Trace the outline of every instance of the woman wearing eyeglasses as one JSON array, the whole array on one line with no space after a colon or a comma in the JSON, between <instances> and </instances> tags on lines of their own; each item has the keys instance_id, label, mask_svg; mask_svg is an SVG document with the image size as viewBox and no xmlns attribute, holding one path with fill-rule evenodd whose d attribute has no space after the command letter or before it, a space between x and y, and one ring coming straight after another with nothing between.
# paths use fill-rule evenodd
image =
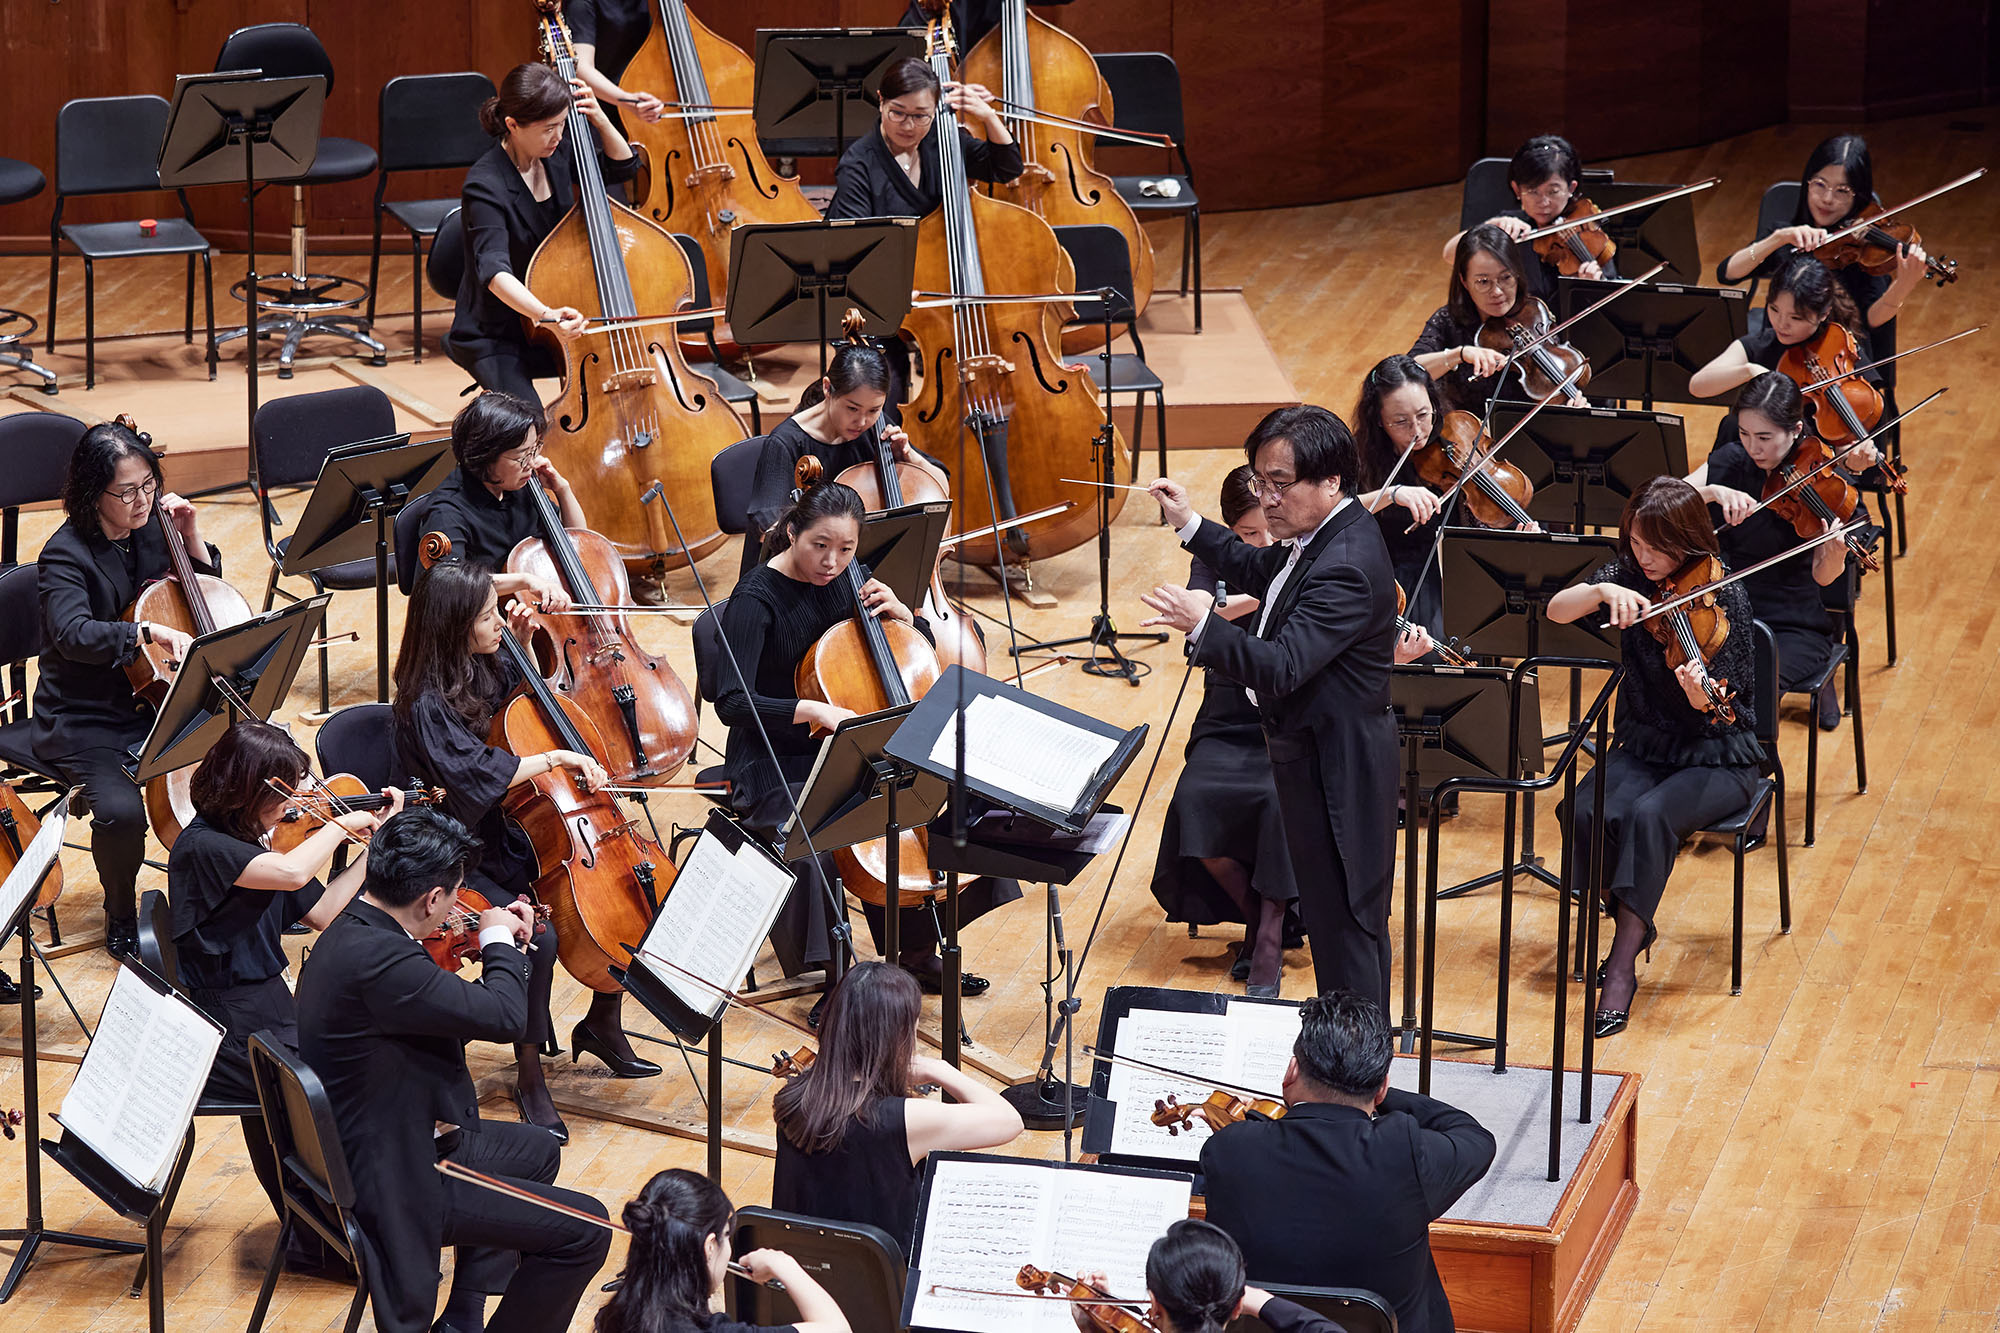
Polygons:
<instances>
[{"instance_id":1,"label":"woman wearing eyeglasses","mask_svg":"<svg viewBox=\"0 0 2000 1333\"><path fill-rule=\"evenodd\" d=\"M1538 135L1525 142L1509 162L1508 181L1519 207L1504 210L1487 220L1515 241L1564 217L1580 191L1581 164L1573 146L1562 136ZM1529 293L1553 305L1559 268L1543 260L1528 244L1517 248L1517 256L1528 282ZM1589 279L1617 278L1615 257L1601 265L1595 260L1582 264L1578 276ZM1462 231L1446 243L1443 254L1448 263L1454 259Z\"/></svg>"},{"instance_id":2,"label":"woman wearing eyeglasses","mask_svg":"<svg viewBox=\"0 0 2000 1333\"><path fill-rule=\"evenodd\" d=\"M880 123L876 129L852 144L839 160L835 193L826 214L829 219L926 216L941 205L943 185L939 148L935 133L940 103L948 104L961 122L978 122L987 136L984 140L959 127L960 147L970 180L1004 182L1021 175L1024 161L1003 120L991 105L991 95L982 85L942 84L926 61L908 57L892 65L879 88Z\"/></svg>"},{"instance_id":3,"label":"woman wearing eyeglasses","mask_svg":"<svg viewBox=\"0 0 2000 1333\"><path fill-rule=\"evenodd\" d=\"M499 598L519 597L551 612L567 611L573 602L558 581L531 574L503 572L510 552L524 539L546 537L526 486L538 478L555 503L565 528L588 528L587 520L568 482L541 451L541 435L535 406L511 394L490 391L473 399L453 420L450 440L458 466L432 493L431 505L423 524L425 532L439 534L450 544L445 559L481 564L494 571L492 582Z\"/></svg>"},{"instance_id":4,"label":"woman wearing eyeglasses","mask_svg":"<svg viewBox=\"0 0 2000 1333\"><path fill-rule=\"evenodd\" d=\"M185 656L191 639L177 628L124 619L141 587L172 572L165 538L154 516L155 507L177 529L199 573L220 574L220 552L202 541L193 504L164 489L159 460L132 429L116 423L95 425L84 434L72 458L62 501L68 518L50 537L39 558L39 589L43 642L30 736L35 753L81 791L92 816L91 848L103 894L108 951L127 955L136 945L135 879L143 858L148 824L140 790L123 769L131 749L147 736L155 711L137 697L125 670L146 643L165 643L175 661Z\"/></svg>"},{"instance_id":5,"label":"woman wearing eyeglasses","mask_svg":"<svg viewBox=\"0 0 2000 1333\"><path fill-rule=\"evenodd\" d=\"M1485 223L1466 230L1457 241L1447 302L1432 314L1408 354L1439 385L1446 408L1481 413L1502 386L1499 375L1508 358L1502 353L1477 343L1482 321L1511 314L1526 297L1526 280L1510 236L1494 224Z\"/></svg>"}]
</instances>

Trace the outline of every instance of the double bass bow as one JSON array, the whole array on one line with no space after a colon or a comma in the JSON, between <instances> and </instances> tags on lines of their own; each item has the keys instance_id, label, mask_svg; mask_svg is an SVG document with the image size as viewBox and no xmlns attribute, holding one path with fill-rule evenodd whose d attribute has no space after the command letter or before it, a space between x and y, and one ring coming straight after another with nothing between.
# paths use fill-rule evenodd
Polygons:
<instances>
[{"instance_id":1,"label":"double bass bow","mask_svg":"<svg viewBox=\"0 0 2000 1333\"><path fill-rule=\"evenodd\" d=\"M632 571L652 575L699 559L721 545L725 536L716 518L708 475L710 459L748 432L711 380L691 372L676 340L640 315L675 310L691 293L692 277L682 249L665 227L609 198L590 125L572 104L565 125L577 171L576 205L540 245L524 279L536 290L593 318L584 331L573 335L547 324L529 324L530 336L554 340L563 364L563 393L547 410L546 451L565 474L599 532ZM557 0L536 0L543 54L567 82L577 79L576 61ZM673 497L679 535L660 510L640 498L655 484Z\"/></svg>"}]
</instances>

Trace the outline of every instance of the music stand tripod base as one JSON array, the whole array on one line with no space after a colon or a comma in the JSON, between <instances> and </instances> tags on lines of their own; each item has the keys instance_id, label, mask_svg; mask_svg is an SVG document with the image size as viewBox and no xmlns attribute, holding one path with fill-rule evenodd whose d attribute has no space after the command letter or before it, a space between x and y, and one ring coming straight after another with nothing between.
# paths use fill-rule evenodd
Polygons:
<instances>
[{"instance_id":1,"label":"music stand tripod base","mask_svg":"<svg viewBox=\"0 0 2000 1333\"><path fill-rule=\"evenodd\" d=\"M1077 1085L1069 1084L1052 1074L1045 1079L1039 1078L1002 1089L1000 1096L1021 1115L1025 1128L1037 1131L1061 1131L1071 1129L1083 1121L1089 1090Z\"/></svg>"}]
</instances>

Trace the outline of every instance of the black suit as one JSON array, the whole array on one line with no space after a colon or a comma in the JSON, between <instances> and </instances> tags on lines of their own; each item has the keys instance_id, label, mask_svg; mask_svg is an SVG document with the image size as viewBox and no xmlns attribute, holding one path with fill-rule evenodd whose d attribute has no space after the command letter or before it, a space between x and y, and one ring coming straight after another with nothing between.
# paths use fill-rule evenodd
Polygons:
<instances>
[{"instance_id":1,"label":"black suit","mask_svg":"<svg viewBox=\"0 0 2000 1333\"><path fill-rule=\"evenodd\" d=\"M50 536L39 557L39 597L43 639L30 735L35 754L82 788L93 818L91 846L108 916L123 923L136 920L135 881L143 856L147 821L141 793L122 767L132 747L145 739L154 711L136 697L124 667L139 655L138 626L122 617L142 587L171 572L170 557L157 519L125 538L125 550L113 545L93 518L85 528L67 520ZM198 571L219 574L220 558L211 545Z\"/></svg>"},{"instance_id":2,"label":"black suit","mask_svg":"<svg viewBox=\"0 0 2000 1333\"><path fill-rule=\"evenodd\" d=\"M1191 659L1253 690L1273 767L1286 840L1298 881L1300 910L1312 949L1317 986L1321 994L1340 987L1374 1000L1389 1013L1389 911L1394 867L1397 733L1390 707L1389 680L1396 632L1393 570L1377 524L1357 500L1327 519L1281 587L1275 604L1237 622L1210 615L1198 632ZM1206 518L1185 545L1232 590L1262 597L1291 557L1289 545L1255 548Z\"/></svg>"},{"instance_id":3,"label":"black suit","mask_svg":"<svg viewBox=\"0 0 2000 1333\"><path fill-rule=\"evenodd\" d=\"M487 1328L493 1333L564 1328L608 1251L609 1231L441 1176L434 1167L445 1156L601 1217L607 1214L597 1199L551 1186L561 1160L555 1138L531 1125L482 1121L462 1050L467 1039L509 1044L521 1038L528 1016L528 960L512 944L496 943L483 950L484 975L472 984L440 969L392 916L365 900L356 900L321 936L301 969L297 998L301 1055L325 1085L354 1182L377 1327L385 1333L423 1333L433 1321L442 1245L459 1245L456 1288L507 1292ZM460 1127L437 1138L438 1121ZM507 1279L517 1253L521 1262L512 1282Z\"/></svg>"},{"instance_id":4,"label":"black suit","mask_svg":"<svg viewBox=\"0 0 2000 1333\"><path fill-rule=\"evenodd\" d=\"M1224 1128L1209 1139L1200 1155L1208 1217L1242 1247L1249 1281L1263 1285L1354 1286L1376 1291L1395 1308L1400 1333L1451 1333L1454 1321L1429 1248L1429 1226L1489 1169L1495 1154L1495 1138L1470 1116L1438 1100L1392 1088L1374 1117L1355 1107L1321 1103L1298 1103L1279 1120L1253 1119Z\"/></svg>"}]
</instances>

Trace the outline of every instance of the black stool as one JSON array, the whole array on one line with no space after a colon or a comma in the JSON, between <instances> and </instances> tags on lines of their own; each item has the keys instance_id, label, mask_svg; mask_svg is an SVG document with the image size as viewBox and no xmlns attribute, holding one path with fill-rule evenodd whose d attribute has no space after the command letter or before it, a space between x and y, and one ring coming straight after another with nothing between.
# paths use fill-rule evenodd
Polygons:
<instances>
[{"instance_id":1,"label":"black stool","mask_svg":"<svg viewBox=\"0 0 2000 1333\"><path fill-rule=\"evenodd\" d=\"M19 310L0 308L0 364L40 376L44 382L40 387L44 393L55 394L58 390L56 375L33 360L32 355L24 349L40 325L33 317ZM0 158L0 205L21 202L39 195L47 186L42 173L30 163L8 158Z\"/></svg>"}]
</instances>

